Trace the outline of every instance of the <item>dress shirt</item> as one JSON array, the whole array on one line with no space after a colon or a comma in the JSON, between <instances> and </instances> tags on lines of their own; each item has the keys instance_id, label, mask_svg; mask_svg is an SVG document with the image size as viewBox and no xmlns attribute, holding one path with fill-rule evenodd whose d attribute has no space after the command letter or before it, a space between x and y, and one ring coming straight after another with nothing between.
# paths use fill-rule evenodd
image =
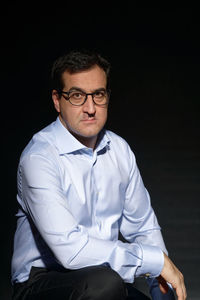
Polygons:
<instances>
[{"instance_id":1,"label":"dress shirt","mask_svg":"<svg viewBox=\"0 0 200 300\"><path fill-rule=\"evenodd\" d=\"M69 269L77 269L88 266L106 264L116 271L127 282L133 282L135 276L142 276L148 273L148 277L155 277L159 275L163 267L164 260L163 251L167 252L155 214L151 206L149 194L144 186L134 155L126 141L111 131L104 130L100 133L98 143L94 150L83 145L67 130L58 119L33 136L31 140L22 153L18 169L18 190L17 199L20 206L17 215L17 227L14 242L14 251L12 261L12 283L27 281L32 266L58 269L62 267ZM127 242L123 242L118 239L119 230Z\"/></svg>"}]
</instances>

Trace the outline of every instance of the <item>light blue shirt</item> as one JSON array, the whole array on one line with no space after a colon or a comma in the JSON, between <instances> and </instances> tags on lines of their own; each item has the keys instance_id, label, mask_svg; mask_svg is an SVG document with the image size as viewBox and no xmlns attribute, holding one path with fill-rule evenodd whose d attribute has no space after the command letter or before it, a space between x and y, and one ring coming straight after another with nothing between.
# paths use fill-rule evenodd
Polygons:
<instances>
[{"instance_id":1,"label":"light blue shirt","mask_svg":"<svg viewBox=\"0 0 200 300\"><path fill-rule=\"evenodd\" d=\"M88 266L104 264L108 264L113 269L127 282L132 283L135 277L147 274L152 278L160 275L164 261L163 251L167 253L158 223L150 202L150 197L144 185L136 163L134 155L126 141L111 131L102 131L99 138L99 142L95 150L88 148L82 144L70 134L58 119L35 135L24 150L21 156L18 169L18 191L17 198L19 205L17 216L17 227L14 242L14 251L12 261L12 282L22 282L28 279L31 267L57 268L61 266L68 269L77 269ZM119 230L127 242L118 241Z\"/></svg>"}]
</instances>

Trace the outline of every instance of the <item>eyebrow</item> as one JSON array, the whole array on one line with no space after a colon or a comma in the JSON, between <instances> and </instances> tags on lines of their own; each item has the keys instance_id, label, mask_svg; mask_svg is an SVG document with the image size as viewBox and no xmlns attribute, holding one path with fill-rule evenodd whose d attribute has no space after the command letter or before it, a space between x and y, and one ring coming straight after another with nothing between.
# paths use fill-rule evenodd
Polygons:
<instances>
[{"instance_id":1,"label":"eyebrow","mask_svg":"<svg viewBox=\"0 0 200 300\"><path fill-rule=\"evenodd\" d=\"M79 91L87 94L87 92L80 88L78 87L74 86L70 88L68 92L75 91ZM102 87L103 88L99 88L91 91L93 92L92 93L100 91L106 91L106 89Z\"/></svg>"}]
</instances>

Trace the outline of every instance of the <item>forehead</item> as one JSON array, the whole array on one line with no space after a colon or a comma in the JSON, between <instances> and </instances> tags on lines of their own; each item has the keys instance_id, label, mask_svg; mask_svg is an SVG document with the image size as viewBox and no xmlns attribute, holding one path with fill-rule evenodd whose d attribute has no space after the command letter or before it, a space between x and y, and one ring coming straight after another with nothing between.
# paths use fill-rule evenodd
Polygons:
<instances>
[{"instance_id":1,"label":"forehead","mask_svg":"<svg viewBox=\"0 0 200 300\"><path fill-rule=\"evenodd\" d=\"M67 71L66 71L62 74L62 78L63 84L66 89L69 89L73 87L78 87L88 91L100 88L106 88L107 78L106 80L106 75L105 71L96 65L92 67L92 68L75 73L71 73Z\"/></svg>"}]
</instances>

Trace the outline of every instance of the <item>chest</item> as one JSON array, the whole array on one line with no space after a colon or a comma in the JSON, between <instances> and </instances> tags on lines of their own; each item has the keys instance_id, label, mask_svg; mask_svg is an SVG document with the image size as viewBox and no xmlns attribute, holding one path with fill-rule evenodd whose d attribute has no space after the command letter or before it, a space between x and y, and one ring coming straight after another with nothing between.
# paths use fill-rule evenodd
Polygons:
<instances>
[{"instance_id":1,"label":"chest","mask_svg":"<svg viewBox=\"0 0 200 300\"><path fill-rule=\"evenodd\" d=\"M129 171L126 164L123 163L123 160L119 160L116 156L108 152L103 154L94 156L95 157L77 154L75 155L66 155L62 157L62 187L66 199L67 205L76 218L82 219L85 222L90 220L94 216L102 216L102 218L107 218L111 215L115 215L120 216L122 212L124 199L129 176Z\"/></svg>"}]
</instances>

